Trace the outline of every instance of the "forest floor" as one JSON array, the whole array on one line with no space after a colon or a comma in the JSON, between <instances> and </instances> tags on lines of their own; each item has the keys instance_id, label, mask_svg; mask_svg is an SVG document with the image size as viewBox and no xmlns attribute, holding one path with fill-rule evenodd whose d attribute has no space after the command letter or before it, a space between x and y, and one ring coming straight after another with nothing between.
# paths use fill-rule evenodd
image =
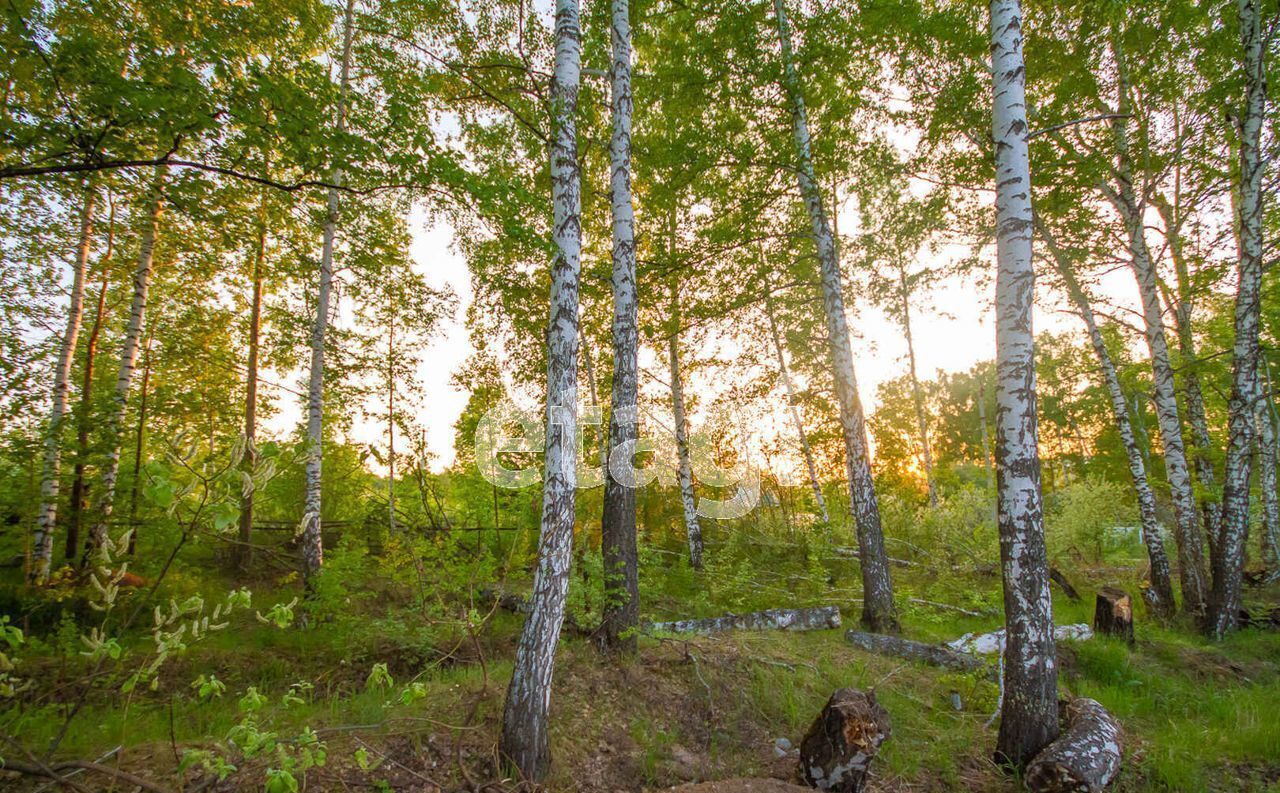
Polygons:
<instances>
[{"instance_id":1,"label":"forest floor","mask_svg":"<svg viewBox=\"0 0 1280 793\"><path fill-rule=\"evenodd\" d=\"M175 771L185 750L205 748L226 755L238 768L220 783L196 784L200 769L187 770L185 791L259 790L275 755L248 759L228 751L226 737L245 723L243 692L253 685L267 702L251 716L255 729L271 732L285 748L305 745L308 727L325 744L325 763L299 774L304 791L482 789L495 778L494 747L521 618L497 610L474 631L458 631L450 642L416 640L411 618L314 620L309 627L275 628L250 617L204 639L164 665L155 692L91 692L58 750L58 756L102 760L177 788ZM659 790L687 783L744 778L792 780L795 754L778 757L777 738L796 744L835 688L872 688L892 717L892 735L873 767L872 791L1017 790L990 760L996 730L987 724L997 704L998 688L981 674L958 674L869 654L846 644L843 631L856 626L858 605L833 598L844 614L844 629L800 633L760 632L689 638L642 636L636 657L604 657L589 638L567 634L559 652L552 709L552 790L598 792ZM1119 791L1280 791L1280 633L1246 629L1220 644L1206 643L1187 630L1148 623L1139 612L1135 645L1104 638L1059 644L1062 690L1099 699L1124 725L1126 760ZM24 664L36 687L17 723L18 737L28 746L44 747L60 728L67 706L46 704L83 670L50 649L60 640L53 634ZM905 633L912 638L940 641L999 626L999 619L906 612ZM1093 589L1114 579L1114 571L1076 580L1085 600L1076 604L1056 596L1058 624L1091 621ZM786 789L760 782L699 786L699 793ZM217 676L226 693L201 700L191 682L202 676ZM1276 603L1280 595L1254 589L1251 601ZM42 780L9 780L15 789L37 790ZM375 664L386 664L386 677L370 674ZM660 604L664 611L679 611L675 601Z\"/></svg>"}]
</instances>

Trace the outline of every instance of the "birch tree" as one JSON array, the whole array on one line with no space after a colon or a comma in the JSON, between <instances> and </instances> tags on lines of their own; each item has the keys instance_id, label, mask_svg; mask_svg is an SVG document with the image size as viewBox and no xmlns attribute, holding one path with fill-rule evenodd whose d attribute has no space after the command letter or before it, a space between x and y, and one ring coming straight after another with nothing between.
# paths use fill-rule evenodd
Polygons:
<instances>
[{"instance_id":1,"label":"birch tree","mask_svg":"<svg viewBox=\"0 0 1280 793\"><path fill-rule=\"evenodd\" d=\"M873 632L897 632L899 627L877 499L873 483L864 414L858 393L843 297L840 261L812 161L810 134L806 108L792 46L790 25L783 0L773 0L781 51L784 87L790 102L798 184L810 221L812 238L817 250L820 267L823 298L833 371L839 405L850 491L850 510L857 530L864 597L862 624Z\"/></svg>"},{"instance_id":2,"label":"birch tree","mask_svg":"<svg viewBox=\"0 0 1280 793\"><path fill-rule=\"evenodd\" d=\"M808 437L797 403L798 397L790 373L773 305L772 285L766 279L766 289L764 303L772 346L776 355L780 376L787 394L789 413L797 434L813 494L823 523L830 524L830 517L817 473L813 452Z\"/></svg>"},{"instance_id":3,"label":"birch tree","mask_svg":"<svg viewBox=\"0 0 1280 793\"><path fill-rule=\"evenodd\" d=\"M605 607L602 624L606 646L634 652L636 638L628 633L638 625L639 607L635 489L618 481L607 468L612 449L632 447L637 437L638 355L638 302L636 284L635 222L631 188L631 136L632 118L630 10L628 0L612 0L611 41L612 48L611 91L610 190L612 219L613 373L601 538L604 567Z\"/></svg>"},{"instance_id":4,"label":"birch tree","mask_svg":"<svg viewBox=\"0 0 1280 793\"><path fill-rule=\"evenodd\" d=\"M1149 602L1156 612L1166 617L1171 616L1176 607L1169 561L1164 546L1157 514L1155 497L1147 477L1146 464L1129 419L1128 406L1113 359L1097 323L1089 297L1076 276L1069 257L1040 219L1036 218L1035 225L1049 252L1076 312L1084 324L1109 396L1113 420L1123 446L1138 503L1141 526L1141 536L1148 553L1151 590Z\"/></svg>"},{"instance_id":5,"label":"birch tree","mask_svg":"<svg viewBox=\"0 0 1280 793\"><path fill-rule=\"evenodd\" d=\"M1112 37L1112 46L1118 69L1117 117L1111 120L1115 148L1114 185L1105 180L1100 187L1124 222L1131 264L1139 289L1144 329L1153 371L1154 402L1175 515L1180 577L1184 609L1194 615L1204 615L1207 593L1203 541L1182 431L1182 422L1177 401L1174 373L1170 357L1158 287L1158 274L1145 238L1145 204L1139 200L1135 187L1128 140L1129 88L1123 53L1117 39Z\"/></svg>"},{"instance_id":6,"label":"birch tree","mask_svg":"<svg viewBox=\"0 0 1280 793\"><path fill-rule=\"evenodd\" d=\"M76 452L64 549L64 559L73 560L78 556L87 489L86 480L86 466L89 456L89 435L93 403L94 379L99 343L105 319L107 298L112 272L111 264L115 247L115 203L108 192L109 213L105 251L99 263L101 277L94 316L85 345L85 353L82 371L80 400L77 413Z\"/></svg>"},{"instance_id":7,"label":"birch tree","mask_svg":"<svg viewBox=\"0 0 1280 793\"><path fill-rule=\"evenodd\" d=\"M96 192L92 184L85 182L81 207L79 237L74 260L72 284L67 313L67 323L59 348L44 447L40 492L41 498L32 545L32 553L27 577L32 584L43 584L49 577L53 552L53 536L56 526L60 481L63 421L67 411L71 370L82 322L87 266L93 235Z\"/></svg>"},{"instance_id":8,"label":"birch tree","mask_svg":"<svg viewBox=\"0 0 1280 793\"><path fill-rule=\"evenodd\" d=\"M1241 603L1242 572L1249 519L1250 481L1253 456L1254 403L1259 399L1261 285L1263 268L1263 178L1262 129L1267 102L1263 54L1262 22L1257 0L1236 0L1245 86L1245 101L1240 125L1238 206L1239 249L1238 280L1235 304L1232 387L1229 405L1229 436L1224 474L1222 521L1213 568L1213 586L1207 632L1218 639L1236 627Z\"/></svg>"},{"instance_id":9,"label":"birch tree","mask_svg":"<svg viewBox=\"0 0 1280 793\"><path fill-rule=\"evenodd\" d=\"M550 102L553 129L550 156L555 257L551 267L550 314L547 333L546 443L540 543L529 611L520 638L504 708L499 752L523 777L535 783L545 778L551 763L548 726L555 653L564 616L574 524L577 451L577 379L579 283L581 244L581 192L576 119L581 70L581 33L578 0L557 0L555 20L555 53Z\"/></svg>"},{"instance_id":10,"label":"birch tree","mask_svg":"<svg viewBox=\"0 0 1280 793\"><path fill-rule=\"evenodd\" d=\"M681 316L678 289L673 283L670 287L671 329L667 340L668 364L672 400L673 420L677 451L677 470L678 484L691 566L698 570L702 569L704 549L701 528L697 512L693 478L687 414L679 351L679 344Z\"/></svg>"},{"instance_id":11,"label":"birch tree","mask_svg":"<svg viewBox=\"0 0 1280 793\"><path fill-rule=\"evenodd\" d=\"M84 561L103 545L112 514L121 458L122 426L126 417L128 397L140 350L153 268L154 253L164 198L166 166L156 166L149 187L138 256L132 279L132 296L111 410L108 414L104 431L107 454L94 512L95 518L90 530Z\"/></svg>"},{"instance_id":12,"label":"birch tree","mask_svg":"<svg viewBox=\"0 0 1280 793\"><path fill-rule=\"evenodd\" d=\"M990 7L991 60L993 85L992 135L995 145L997 283L996 288L997 378L996 399L997 510L1007 636L1003 659L1004 691L996 752L997 760L1021 769L1058 735L1057 669L1047 555L1045 546L1037 435L1034 345L1032 318L1034 295L1031 188L1025 94L1025 66L1022 47L1022 12L1019 0L992 0Z\"/></svg>"},{"instance_id":13,"label":"birch tree","mask_svg":"<svg viewBox=\"0 0 1280 793\"><path fill-rule=\"evenodd\" d=\"M301 542L304 579L311 579L323 566L323 545L321 527L323 397L325 368L325 342L329 319L334 272L334 252L340 204L338 187L343 181L343 167L336 163L332 167L326 201L326 212L314 322L311 334L311 356L307 403L307 431L308 443L305 500ZM353 35L354 0L346 0L343 25L339 93L336 115L336 128L339 134L346 132Z\"/></svg>"}]
</instances>

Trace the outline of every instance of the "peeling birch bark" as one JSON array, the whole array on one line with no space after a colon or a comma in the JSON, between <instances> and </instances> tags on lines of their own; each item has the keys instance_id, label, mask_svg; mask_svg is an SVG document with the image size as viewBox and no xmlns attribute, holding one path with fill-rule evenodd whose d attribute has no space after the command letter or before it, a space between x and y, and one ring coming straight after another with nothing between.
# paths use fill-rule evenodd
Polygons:
<instances>
[{"instance_id":1,"label":"peeling birch bark","mask_svg":"<svg viewBox=\"0 0 1280 793\"><path fill-rule=\"evenodd\" d=\"M651 630L665 633L705 635L738 630L760 631L770 630L806 631L838 628L842 624L839 607L833 606L794 609L773 609L745 614L728 614L723 616L655 623L650 626Z\"/></svg>"},{"instance_id":2,"label":"peeling birch bark","mask_svg":"<svg viewBox=\"0 0 1280 793\"><path fill-rule=\"evenodd\" d=\"M1058 734L1057 672L1048 564L1044 537L1036 406L1033 316L1034 270L1032 256L1032 212L1025 95L1025 65L1022 49L1020 0L990 0L990 26L993 90L992 136L995 143L997 266L996 290L997 378L997 507L1007 638L1003 660L1005 687L996 752L998 762L1021 768Z\"/></svg>"},{"instance_id":3,"label":"peeling birch bark","mask_svg":"<svg viewBox=\"0 0 1280 793\"><path fill-rule=\"evenodd\" d=\"M1206 629L1211 636L1219 638L1236 628L1241 607L1242 574L1249 519L1250 480L1252 464L1254 404L1259 397L1258 369L1261 356L1259 337L1263 244L1263 161L1261 141L1266 102L1262 23L1257 0L1237 0L1246 98L1246 106L1240 128L1240 176L1238 205L1240 237L1237 291L1235 305L1232 390L1229 402L1229 436L1224 474L1222 522L1214 568L1210 613Z\"/></svg>"},{"instance_id":4,"label":"peeling birch bark","mask_svg":"<svg viewBox=\"0 0 1280 793\"><path fill-rule=\"evenodd\" d=\"M326 221L324 225L316 308L310 340L311 354L307 406L308 448L306 462L306 483L304 513L301 529L302 570L304 581L308 581L323 567L323 545L321 520L322 502L322 466L323 394L325 367L325 348L334 272L334 252L340 204L337 186L327 189ZM354 27L354 0L347 0L343 24L343 39L336 127L339 134L345 132ZM332 168L330 179L333 185L341 185L344 177L343 167L335 164Z\"/></svg>"},{"instance_id":5,"label":"peeling birch bark","mask_svg":"<svg viewBox=\"0 0 1280 793\"><path fill-rule=\"evenodd\" d=\"M67 323L60 345L54 376L51 404L44 445L40 490L41 501L37 514L37 522L32 541L32 555L28 570L28 582L38 585L46 583L50 573L53 551L53 537L56 527L61 468L62 432L69 396L71 370L82 322L87 264L93 236L96 190L86 181L81 211L79 237L73 268L73 280L67 312Z\"/></svg>"},{"instance_id":6,"label":"peeling birch bark","mask_svg":"<svg viewBox=\"0 0 1280 793\"><path fill-rule=\"evenodd\" d=\"M603 563L605 606L602 621L604 643L611 648L634 652L636 641L629 633L639 624L639 603L635 489L618 481L608 470L611 451L637 440L638 348L638 311L636 285L635 221L631 187L631 138L632 116L630 12L628 0L612 0L611 42L612 46L610 172L612 228L613 352L613 379L607 452L604 458L605 478L601 540Z\"/></svg>"},{"instance_id":7,"label":"peeling birch bark","mask_svg":"<svg viewBox=\"0 0 1280 793\"><path fill-rule=\"evenodd\" d=\"M579 280L581 247L581 177L577 153L576 115L581 74L581 32L577 0L556 0L555 55L551 89L552 134L550 157L555 255L551 268L550 313L547 335L548 355L545 466L540 542L529 612L522 631L504 706L499 753L527 782L540 783L550 768L549 715L556 648L564 620L574 526L577 453L577 384Z\"/></svg>"},{"instance_id":8,"label":"peeling birch bark","mask_svg":"<svg viewBox=\"0 0 1280 793\"><path fill-rule=\"evenodd\" d=\"M1064 728L1061 736L1037 755L1028 768L1025 777L1026 787L1034 793L1101 793L1120 771L1122 756L1122 732L1119 724L1096 700L1080 697L1063 704Z\"/></svg>"},{"instance_id":9,"label":"peeling birch bark","mask_svg":"<svg viewBox=\"0 0 1280 793\"><path fill-rule=\"evenodd\" d=\"M846 466L850 490L850 507L858 536L864 597L862 623L869 630L880 633L897 633L899 627L877 498L874 487L864 415L858 392L843 296L841 267L833 233L824 206L812 159L807 112L791 42L791 33L784 0L773 0L783 64L783 83L791 105L798 185L811 225L811 234L819 259L824 307L834 379L846 456Z\"/></svg>"}]
</instances>

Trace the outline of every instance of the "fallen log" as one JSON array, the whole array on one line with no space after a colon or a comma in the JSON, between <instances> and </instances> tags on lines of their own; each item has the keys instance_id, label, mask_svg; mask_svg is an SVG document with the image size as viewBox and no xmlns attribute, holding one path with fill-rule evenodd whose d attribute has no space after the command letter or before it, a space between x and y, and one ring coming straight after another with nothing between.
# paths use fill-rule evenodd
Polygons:
<instances>
[{"instance_id":1,"label":"fallen log","mask_svg":"<svg viewBox=\"0 0 1280 793\"><path fill-rule=\"evenodd\" d=\"M1051 582L1057 584L1064 594L1073 602L1079 602L1081 598L1079 594L1062 572L1057 567L1050 567L1050 578Z\"/></svg>"},{"instance_id":2,"label":"fallen log","mask_svg":"<svg viewBox=\"0 0 1280 793\"><path fill-rule=\"evenodd\" d=\"M835 692L813 723L800 744L799 769L802 780L813 788L840 793L859 793L865 789L868 769L880 747L891 735L889 716L886 710L876 702L874 692L864 692L850 688L841 688Z\"/></svg>"},{"instance_id":3,"label":"fallen log","mask_svg":"<svg viewBox=\"0 0 1280 793\"><path fill-rule=\"evenodd\" d=\"M1096 633L1123 638L1131 645L1134 641L1132 600L1125 591L1112 587L1105 587L1097 592L1093 628Z\"/></svg>"},{"instance_id":4,"label":"fallen log","mask_svg":"<svg viewBox=\"0 0 1280 793\"><path fill-rule=\"evenodd\" d=\"M1080 697L1061 705L1063 732L1033 759L1026 771L1025 782L1028 789L1034 793L1100 793L1115 777L1120 770L1122 749L1120 725L1096 700Z\"/></svg>"},{"instance_id":5,"label":"fallen log","mask_svg":"<svg viewBox=\"0 0 1280 793\"><path fill-rule=\"evenodd\" d=\"M958 652L986 655L1003 652L1005 640L1005 630L1003 629L983 634L968 633L948 643L944 646ZM1089 625L1083 623L1054 627L1054 640L1086 640L1092 638L1093 632Z\"/></svg>"},{"instance_id":6,"label":"fallen log","mask_svg":"<svg viewBox=\"0 0 1280 793\"><path fill-rule=\"evenodd\" d=\"M681 634L708 634L739 630L779 630L802 631L838 628L842 624L838 606L819 607L795 609L774 609L739 615L730 613L725 616L654 623L650 627L650 631Z\"/></svg>"},{"instance_id":7,"label":"fallen log","mask_svg":"<svg viewBox=\"0 0 1280 793\"><path fill-rule=\"evenodd\" d=\"M855 631L848 631L845 636L846 640L861 649L881 655L895 657L960 671L972 671L985 668L986 664L983 660L973 655L957 651L945 646L914 641L893 636Z\"/></svg>"}]
</instances>

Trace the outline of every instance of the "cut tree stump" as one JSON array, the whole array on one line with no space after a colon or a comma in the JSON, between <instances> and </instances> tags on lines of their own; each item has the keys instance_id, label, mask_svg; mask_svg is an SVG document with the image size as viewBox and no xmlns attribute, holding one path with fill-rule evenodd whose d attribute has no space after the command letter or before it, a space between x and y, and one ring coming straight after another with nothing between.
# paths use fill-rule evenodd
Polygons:
<instances>
[{"instance_id":1,"label":"cut tree stump","mask_svg":"<svg viewBox=\"0 0 1280 793\"><path fill-rule=\"evenodd\" d=\"M1093 629L1100 634L1123 638L1130 644L1134 643L1132 601L1127 592L1113 587L1105 587L1097 592Z\"/></svg>"},{"instance_id":2,"label":"cut tree stump","mask_svg":"<svg viewBox=\"0 0 1280 793\"><path fill-rule=\"evenodd\" d=\"M971 671L985 668L986 664L982 659L970 654L957 651L945 646L914 641L892 636L856 631L848 631L845 636L846 640L855 646L873 653L921 662L931 665L962 671Z\"/></svg>"},{"instance_id":3,"label":"cut tree stump","mask_svg":"<svg viewBox=\"0 0 1280 793\"><path fill-rule=\"evenodd\" d=\"M1122 747L1120 725L1096 700L1080 697L1061 705L1063 733L1032 760L1025 774L1026 787L1033 793L1100 793L1118 774L1121 764Z\"/></svg>"},{"instance_id":4,"label":"cut tree stump","mask_svg":"<svg viewBox=\"0 0 1280 793\"><path fill-rule=\"evenodd\" d=\"M877 703L873 692L864 692L850 688L841 688L834 693L806 734L800 745L799 771L803 781L814 788L841 793L860 793L866 785L868 768L884 742L891 735L888 712Z\"/></svg>"},{"instance_id":5,"label":"cut tree stump","mask_svg":"<svg viewBox=\"0 0 1280 793\"><path fill-rule=\"evenodd\" d=\"M1057 584L1064 594L1073 602L1079 602L1081 598L1079 594L1062 572L1057 567L1050 567L1050 578L1053 583Z\"/></svg>"},{"instance_id":6,"label":"cut tree stump","mask_svg":"<svg viewBox=\"0 0 1280 793\"><path fill-rule=\"evenodd\" d=\"M738 630L783 630L798 631L819 630L841 627L841 616L838 606L794 609L774 609L739 615L729 614L718 617L655 623L650 626L651 630L665 633L688 634L708 634Z\"/></svg>"}]
</instances>

